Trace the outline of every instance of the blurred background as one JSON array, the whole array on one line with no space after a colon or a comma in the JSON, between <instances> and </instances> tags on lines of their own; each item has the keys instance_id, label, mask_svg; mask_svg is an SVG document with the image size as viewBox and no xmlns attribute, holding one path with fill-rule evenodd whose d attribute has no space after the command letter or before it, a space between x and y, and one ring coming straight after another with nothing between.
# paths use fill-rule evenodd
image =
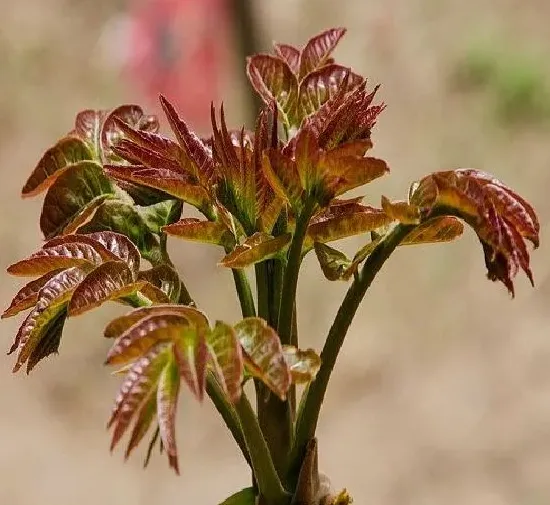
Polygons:
<instances>
[{"instance_id":1,"label":"blurred background","mask_svg":"<svg viewBox=\"0 0 550 505\"><path fill-rule=\"evenodd\" d=\"M236 2L221 0L0 0L0 73L1 261L3 267L34 251L40 244L38 221L41 199L20 201L20 188L42 152L72 127L74 113L85 108L107 108L135 100L154 109L157 91L165 92L199 131L207 131L210 98L225 101L228 121L237 127L250 118L241 42L269 50L272 40L300 45L323 28L345 25L349 30L335 57L382 86L380 96L388 105L374 132L375 154L388 160L393 173L365 189L367 200L378 206L380 194L403 199L411 181L433 170L472 166L495 174L534 204L542 222L542 248L533 255L536 289L518 277L515 300L511 302L504 287L486 281L481 247L471 231L454 244L398 250L374 283L349 334L326 399L319 431L322 470L330 475L336 488L347 487L358 505L547 505L550 501L550 265L547 259L550 211L550 39L548 35L550 4L547 0L259 0L252 2L255 32L235 12ZM0 357L0 505L7 505L214 504L249 483L249 473L211 405L199 406L186 394L180 403L178 439L183 476L172 475L164 458L154 457L150 469L141 470L143 452L124 465L120 450L110 457L105 425L119 381L101 365L109 343L100 337L105 324L123 308L111 306L67 323L59 356L44 361L31 376L11 375L12 357ZM238 320L238 306L232 297L230 273L215 266L220 250L171 240L170 248L197 302L213 319ZM324 280L313 254L305 262L299 294L301 335L305 345L320 348L346 286ZM5 306L20 283L4 275L0 284L0 298ZM19 321L2 322L2 345L7 351Z\"/></svg>"}]
</instances>

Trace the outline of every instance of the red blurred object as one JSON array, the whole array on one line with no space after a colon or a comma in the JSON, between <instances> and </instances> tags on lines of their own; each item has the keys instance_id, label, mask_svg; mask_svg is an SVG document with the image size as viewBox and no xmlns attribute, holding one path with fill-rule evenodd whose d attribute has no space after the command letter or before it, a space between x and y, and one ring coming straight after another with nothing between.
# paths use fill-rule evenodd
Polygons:
<instances>
[{"instance_id":1,"label":"red blurred object","mask_svg":"<svg viewBox=\"0 0 550 505\"><path fill-rule=\"evenodd\" d=\"M219 100L219 85L229 58L229 19L226 0L141 0L133 5L128 14L131 20L127 66L131 80L151 103L157 104L159 92L165 95L178 107L181 115L197 129L207 128L209 121L210 102Z\"/></svg>"}]
</instances>

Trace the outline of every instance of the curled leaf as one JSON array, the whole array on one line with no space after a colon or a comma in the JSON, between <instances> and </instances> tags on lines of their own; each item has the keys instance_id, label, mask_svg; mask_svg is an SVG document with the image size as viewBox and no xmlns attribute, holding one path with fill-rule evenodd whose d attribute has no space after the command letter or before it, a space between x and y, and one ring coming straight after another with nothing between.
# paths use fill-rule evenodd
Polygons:
<instances>
[{"instance_id":1,"label":"curled leaf","mask_svg":"<svg viewBox=\"0 0 550 505\"><path fill-rule=\"evenodd\" d=\"M61 319L64 320L67 303L70 299L73 292L78 285L86 276L85 272L78 268L74 267L58 273L50 279L39 291L37 301L33 309L23 322L17 334L13 345L10 350L10 354L19 349L19 353L13 371L18 371L23 364L29 360L43 339L50 339L53 331L55 341L62 325ZM27 365L27 373L31 370L38 359L34 359ZM46 346L46 351L52 350Z\"/></svg>"},{"instance_id":2,"label":"curled leaf","mask_svg":"<svg viewBox=\"0 0 550 505\"><path fill-rule=\"evenodd\" d=\"M68 167L55 181L46 194L40 219L40 226L44 236L48 239L60 234L68 226L90 205L94 205L94 201L99 198L105 198L105 195L114 195L114 187L104 174L101 166L94 162L88 161L82 161Z\"/></svg>"},{"instance_id":3,"label":"curled leaf","mask_svg":"<svg viewBox=\"0 0 550 505\"><path fill-rule=\"evenodd\" d=\"M464 228L463 224L456 218L451 216L442 216L429 219L416 227L407 235L400 245L424 244L429 243L448 242L453 240L462 235Z\"/></svg>"},{"instance_id":4,"label":"curled leaf","mask_svg":"<svg viewBox=\"0 0 550 505\"><path fill-rule=\"evenodd\" d=\"M285 358L279 337L275 331L261 318L250 317L244 319L234 327L238 338L242 346L245 365L247 372L263 381L281 400L286 400L286 395L291 383L291 374Z\"/></svg>"},{"instance_id":5,"label":"curled leaf","mask_svg":"<svg viewBox=\"0 0 550 505\"><path fill-rule=\"evenodd\" d=\"M315 242L314 247L317 258L324 274L327 279L333 281L343 279L346 272L352 264L351 260L343 253L323 243Z\"/></svg>"},{"instance_id":6,"label":"curled leaf","mask_svg":"<svg viewBox=\"0 0 550 505\"><path fill-rule=\"evenodd\" d=\"M230 247L234 245L235 239L232 233L222 221L205 221L195 218L184 218L177 222L163 227L162 232L187 240L226 246Z\"/></svg>"},{"instance_id":7,"label":"curled leaf","mask_svg":"<svg viewBox=\"0 0 550 505\"><path fill-rule=\"evenodd\" d=\"M382 195L382 208L387 215L393 220L398 221L403 224L419 224L421 218L420 209L415 205L404 201L392 202L386 197Z\"/></svg>"},{"instance_id":8,"label":"curled leaf","mask_svg":"<svg viewBox=\"0 0 550 505\"><path fill-rule=\"evenodd\" d=\"M22 193L22 197L29 197L37 195L52 185L56 178L60 176L67 167L84 160L91 160L93 155L91 151L83 141L77 137L73 136L67 136L58 141L55 145L46 151L29 177L23 188Z\"/></svg>"},{"instance_id":9,"label":"curled leaf","mask_svg":"<svg viewBox=\"0 0 550 505\"><path fill-rule=\"evenodd\" d=\"M292 235L288 233L276 237L260 232L258 232L247 238L244 243L235 247L235 249L221 260L220 265L230 268L240 269L251 265L277 256L284 251L291 241Z\"/></svg>"},{"instance_id":10,"label":"curled leaf","mask_svg":"<svg viewBox=\"0 0 550 505\"><path fill-rule=\"evenodd\" d=\"M314 380L321 365L321 360L318 354L313 349L301 350L293 346L283 346L283 350L286 361L289 367L293 384L306 384Z\"/></svg>"},{"instance_id":11,"label":"curled leaf","mask_svg":"<svg viewBox=\"0 0 550 505\"><path fill-rule=\"evenodd\" d=\"M167 297L169 301L176 303L179 299L181 283L178 275L174 268L166 264L162 264L145 271L139 272L138 277L139 280L144 280L162 291Z\"/></svg>"}]
</instances>

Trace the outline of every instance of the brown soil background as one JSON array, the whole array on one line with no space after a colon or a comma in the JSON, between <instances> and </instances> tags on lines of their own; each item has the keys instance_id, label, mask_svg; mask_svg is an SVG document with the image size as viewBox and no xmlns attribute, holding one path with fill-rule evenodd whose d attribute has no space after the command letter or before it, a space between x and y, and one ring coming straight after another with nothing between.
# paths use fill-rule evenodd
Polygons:
<instances>
[{"instance_id":1,"label":"brown soil background","mask_svg":"<svg viewBox=\"0 0 550 505\"><path fill-rule=\"evenodd\" d=\"M266 0L256 3L263 39L300 43L324 27L342 25L350 29L337 57L384 85L381 96L390 105L377 126L375 153L390 161L392 176L368 186L364 194L376 205L381 193L397 199L405 196L409 182L430 171L467 165L493 172L533 202L542 220L542 246L532 259L538 287L533 291L524 279L518 280L516 300L510 301L503 287L486 282L481 250L472 232L452 245L399 250L375 282L348 337L327 398L319 431L322 469L331 476L336 487L347 487L360 505L545 505L550 503L550 326L547 246L550 212L549 131L547 126L502 127L488 112L487 97L456 92L450 80L455 62L475 34L495 34L495 40L544 54L548 65L550 4L547 0L364 0L330 1ZM215 504L247 484L250 475L210 405L198 406L185 394L178 415L182 477L173 476L163 459L156 457L147 472L142 470L140 456L123 465L121 452L109 457L105 423L118 382L101 365L108 343L101 338L102 327L120 308L111 306L68 323L59 357L49 359L29 377L11 375L12 358L0 357L0 505ZM97 44L104 26L122 5L111 0L0 0L0 70L1 264L5 266L35 249L40 243L38 224L40 200L22 202L18 197L23 181L42 151L69 128L75 112L85 107L107 107L137 98L123 84ZM173 254L196 298L212 317L236 321L238 307L231 296L230 275L216 268L217 250L172 242ZM307 259L299 292L303 343L319 348L346 286L324 280L313 256ZM0 284L0 299L7 304L18 283L4 275ZM16 330L17 321L2 322L2 346L7 349ZM228 83L226 97L239 96L240 77ZM228 106L230 120L240 123L238 98Z\"/></svg>"}]
</instances>

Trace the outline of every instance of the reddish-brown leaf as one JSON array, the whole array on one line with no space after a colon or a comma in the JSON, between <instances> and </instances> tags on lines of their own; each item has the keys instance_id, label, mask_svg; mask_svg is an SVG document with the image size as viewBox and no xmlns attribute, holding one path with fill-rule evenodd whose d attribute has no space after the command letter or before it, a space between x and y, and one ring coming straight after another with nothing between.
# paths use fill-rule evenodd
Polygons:
<instances>
[{"instance_id":1,"label":"reddish-brown leaf","mask_svg":"<svg viewBox=\"0 0 550 505\"><path fill-rule=\"evenodd\" d=\"M206 375L209 353L206 341L206 336L207 332L200 326L188 326L183 328L179 335L178 339L174 341L173 346L174 354L179 367L181 377L185 382L191 391L199 401L203 400L206 382Z\"/></svg>"},{"instance_id":2,"label":"reddish-brown leaf","mask_svg":"<svg viewBox=\"0 0 550 505\"><path fill-rule=\"evenodd\" d=\"M23 188L22 193L22 197L29 197L37 195L52 185L56 178L69 166L84 160L91 160L94 156L87 146L80 138L73 136L67 136L58 141L55 145L46 151L29 177Z\"/></svg>"},{"instance_id":3,"label":"reddish-brown leaf","mask_svg":"<svg viewBox=\"0 0 550 505\"><path fill-rule=\"evenodd\" d=\"M451 241L462 235L464 227L462 223L457 218L450 216L442 216L429 219L416 227L407 235L400 245L408 245L447 242Z\"/></svg>"},{"instance_id":4,"label":"reddish-brown leaf","mask_svg":"<svg viewBox=\"0 0 550 505\"><path fill-rule=\"evenodd\" d=\"M339 42L346 32L345 28L334 28L325 31L310 39L302 51L300 61L300 70L299 74L301 78L305 77L308 73L323 66Z\"/></svg>"},{"instance_id":5,"label":"reddish-brown leaf","mask_svg":"<svg viewBox=\"0 0 550 505\"><path fill-rule=\"evenodd\" d=\"M181 119L172 105L166 98L161 95L160 98L161 104L168 120L171 128L176 136L180 146L184 151L186 156L184 161L188 164L188 170L204 184L208 186L216 181L217 174L210 149L202 142L196 134L191 131L185 122Z\"/></svg>"},{"instance_id":6,"label":"reddish-brown leaf","mask_svg":"<svg viewBox=\"0 0 550 505\"><path fill-rule=\"evenodd\" d=\"M275 43L274 48L275 54L280 58L285 61L293 73L296 74L298 73L300 65L300 55L301 51L293 46L287 44Z\"/></svg>"},{"instance_id":7,"label":"reddish-brown leaf","mask_svg":"<svg viewBox=\"0 0 550 505\"><path fill-rule=\"evenodd\" d=\"M175 427L176 414L178 397L180 386L180 372L176 361L172 356L166 364L160 375L158 384L156 405L157 403L157 415L160 434L163 446L168 456L170 465L178 475L179 473Z\"/></svg>"},{"instance_id":8,"label":"reddish-brown leaf","mask_svg":"<svg viewBox=\"0 0 550 505\"><path fill-rule=\"evenodd\" d=\"M136 448L147 433L156 417L157 411L157 400L155 391L150 391L148 395L148 399L142 403L140 408L136 411L135 418L136 418L127 448L125 452L125 459L128 459L132 451Z\"/></svg>"},{"instance_id":9,"label":"reddish-brown leaf","mask_svg":"<svg viewBox=\"0 0 550 505\"><path fill-rule=\"evenodd\" d=\"M292 235L288 233L275 237L261 232L256 232L255 234L247 238L244 243L236 246L235 249L228 254L221 260L220 265L230 268L241 269L254 264L277 256L284 252L291 241Z\"/></svg>"},{"instance_id":10,"label":"reddish-brown leaf","mask_svg":"<svg viewBox=\"0 0 550 505\"><path fill-rule=\"evenodd\" d=\"M392 202L386 197L382 195L381 202L381 206L385 213L393 220L398 221L403 224L419 224L421 219L421 215L419 207L416 206L405 201L400 201Z\"/></svg>"},{"instance_id":11,"label":"reddish-brown leaf","mask_svg":"<svg viewBox=\"0 0 550 505\"><path fill-rule=\"evenodd\" d=\"M299 111L302 118L314 113L319 110L324 103L339 93L351 91L365 85L365 79L361 76L342 66L335 64L331 64L318 69L308 74L300 83L298 95L300 111Z\"/></svg>"},{"instance_id":12,"label":"reddish-brown leaf","mask_svg":"<svg viewBox=\"0 0 550 505\"><path fill-rule=\"evenodd\" d=\"M265 103L269 104L275 101L286 125L292 124L294 110L297 104L298 82L296 77L288 65L284 60L277 57L265 54L257 54L247 59L247 65L246 69L249 80L256 91Z\"/></svg>"},{"instance_id":13,"label":"reddish-brown leaf","mask_svg":"<svg viewBox=\"0 0 550 505\"><path fill-rule=\"evenodd\" d=\"M40 219L40 228L47 239L58 235L80 215L88 205L93 205L94 200L108 195L113 196L115 192L113 185L104 174L101 166L94 162L88 161L82 161L68 167L55 181L46 194Z\"/></svg>"},{"instance_id":14,"label":"reddish-brown leaf","mask_svg":"<svg viewBox=\"0 0 550 505\"><path fill-rule=\"evenodd\" d=\"M77 114L75 122L75 127L74 134L86 142L92 151L95 159L99 161L101 158L101 126L107 114L107 111L99 110L84 110Z\"/></svg>"},{"instance_id":15,"label":"reddish-brown leaf","mask_svg":"<svg viewBox=\"0 0 550 505\"><path fill-rule=\"evenodd\" d=\"M90 273L82 283L78 286L73 294L68 311L70 316L76 316L95 308L108 301L126 297L136 293L143 286L144 281L135 281L133 273L125 262L114 261L104 263Z\"/></svg>"},{"instance_id":16,"label":"reddish-brown leaf","mask_svg":"<svg viewBox=\"0 0 550 505\"><path fill-rule=\"evenodd\" d=\"M103 260L101 256L93 246L86 243L68 242L41 249L28 258L20 261L10 266L7 270L10 274L20 276L39 276L44 275L54 270L64 269L76 266L86 269L90 269L101 264Z\"/></svg>"},{"instance_id":17,"label":"reddish-brown leaf","mask_svg":"<svg viewBox=\"0 0 550 505\"><path fill-rule=\"evenodd\" d=\"M388 224L392 221L383 210L378 209L360 204L355 199L350 201L333 201L330 206L323 210L313 217L308 228L307 239L308 243L319 242L324 243L372 231Z\"/></svg>"},{"instance_id":18,"label":"reddish-brown leaf","mask_svg":"<svg viewBox=\"0 0 550 505\"><path fill-rule=\"evenodd\" d=\"M234 328L222 322L218 321L213 330L208 334L207 341L210 353L210 363L213 371L218 381L229 398L234 403L238 401L242 392L243 370L244 365L241 346Z\"/></svg>"},{"instance_id":19,"label":"reddish-brown leaf","mask_svg":"<svg viewBox=\"0 0 550 505\"><path fill-rule=\"evenodd\" d=\"M242 346L245 365L247 372L263 381L280 399L284 400L291 383L291 374L285 358L279 337L275 331L261 318L250 317L244 319L235 326L237 337Z\"/></svg>"},{"instance_id":20,"label":"reddish-brown leaf","mask_svg":"<svg viewBox=\"0 0 550 505\"><path fill-rule=\"evenodd\" d=\"M37 348L41 340L48 337L48 333L52 328L59 333L59 317L64 318L66 306L73 292L78 285L86 276L85 272L75 267L63 271L55 275L40 289L36 305L23 322L17 334L13 345L10 350L10 354L19 349L19 353L13 371L16 372L31 356ZM35 363L34 359L27 367L28 372Z\"/></svg>"},{"instance_id":21,"label":"reddish-brown leaf","mask_svg":"<svg viewBox=\"0 0 550 505\"><path fill-rule=\"evenodd\" d=\"M123 365L132 361L148 352L153 347L160 342L167 342L177 340L184 328L188 327L191 323L185 316L175 313L154 313L149 315L141 315L137 321L122 332L120 334L113 344L107 355L106 364L113 365ZM112 322L106 331L112 331Z\"/></svg>"},{"instance_id":22,"label":"reddish-brown leaf","mask_svg":"<svg viewBox=\"0 0 550 505\"><path fill-rule=\"evenodd\" d=\"M145 355L137 360L128 371L117 396L108 425L109 428L114 426L111 444L111 450L113 450L128 428L133 418L148 401L151 394L156 394L157 387L160 375L170 356L170 348L165 342L156 346Z\"/></svg>"},{"instance_id":23,"label":"reddish-brown leaf","mask_svg":"<svg viewBox=\"0 0 550 505\"><path fill-rule=\"evenodd\" d=\"M1 317L2 319L16 315L16 314L33 306L37 302L40 289L53 277L58 274L61 270L54 270L45 274L39 278L28 283L20 289L11 302L9 307L4 312Z\"/></svg>"},{"instance_id":24,"label":"reddish-brown leaf","mask_svg":"<svg viewBox=\"0 0 550 505\"><path fill-rule=\"evenodd\" d=\"M168 298L167 303L171 301L172 302L177 303L179 298L181 285L178 273L176 271L173 267L165 264L162 264L145 271L139 272L138 277L139 280L144 280L162 291Z\"/></svg>"},{"instance_id":25,"label":"reddish-brown leaf","mask_svg":"<svg viewBox=\"0 0 550 505\"><path fill-rule=\"evenodd\" d=\"M205 221L195 218L184 218L179 221L170 225L165 226L161 229L165 233L187 240L226 246L231 247L235 244L235 238L231 232L222 221Z\"/></svg>"},{"instance_id":26,"label":"reddish-brown leaf","mask_svg":"<svg viewBox=\"0 0 550 505\"><path fill-rule=\"evenodd\" d=\"M262 161L263 171L268 182L277 196L289 203L296 213L300 211L302 205L303 188L295 161L284 155L279 150L273 149L268 149L264 154Z\"/></svg>"}]
</instances>

